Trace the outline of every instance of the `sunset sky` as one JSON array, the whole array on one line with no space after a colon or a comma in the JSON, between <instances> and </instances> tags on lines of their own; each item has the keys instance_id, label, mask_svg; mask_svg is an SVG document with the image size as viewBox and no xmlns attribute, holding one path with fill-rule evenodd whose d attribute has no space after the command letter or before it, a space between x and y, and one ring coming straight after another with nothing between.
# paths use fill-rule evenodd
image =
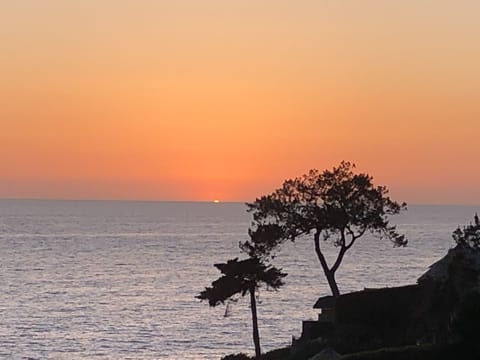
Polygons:
<instances>
[{"instance_id":1,"label":"sunset sky","mask_svg":"<svg viewBox=\"0 0 480 360\"><path fill-rule=\"evenodd\" d=\"M311 168L327 169L343 160L355 162L359 170L371 173L377 183L388 186L394 199L411 203L480 203L480 1L409 0L405 1L331 0L14 0L0 3L0 198L39 198L249 201L278 187L284 179L300 175Z\"/></svg>"}]
</instances>

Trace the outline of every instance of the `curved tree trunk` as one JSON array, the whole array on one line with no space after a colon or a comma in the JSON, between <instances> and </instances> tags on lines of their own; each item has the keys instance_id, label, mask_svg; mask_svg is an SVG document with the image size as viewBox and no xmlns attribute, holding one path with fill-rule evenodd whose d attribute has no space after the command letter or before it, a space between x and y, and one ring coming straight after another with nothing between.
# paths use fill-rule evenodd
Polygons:
<instances>
[{"instance_id":1,"label":"curved tree trunk","mask_svg":"<svg viewBox=\"0 0 480 360\"><path fill-rule=\"evenodd\" d=\"M335 273L339 266L347 249L348 248L342 247L340 250L339 254L335 263L331 269L328 265L324 255L321 250L320 245L320 232L317 231L314 235L315 250L323 271L327 280L333 296L336 298L340 296L339 289L335 277Z\"/></svg>"},{"instance_id":2,"label":"curved tree trunk","mask_svg":"<svg viewBox=\"0 0 480 360\"><path fill-rule=\"evenodd\" d=\"M259 334L258 326L257 313L256 304L255 293L255 289L254 287L250 289L250 294L251 308L252 316L253 334L253 338L255 349L255 353L256 359L259 359L261 355L260 341Z\"/></svg>"},{"instance_id":3,"label":"curved tree trunk","mask_svg":"<svg viewBox=\"0 0 480 360\"><path fill-rule=\"evenodd\" d=\"M335 275L335 273L330 270L327 270L323 269L328 282L330 288L332 292L332 295L336 298L340 296L340 294L338 286L336 282Z\"/></svg>"}]
</instances>

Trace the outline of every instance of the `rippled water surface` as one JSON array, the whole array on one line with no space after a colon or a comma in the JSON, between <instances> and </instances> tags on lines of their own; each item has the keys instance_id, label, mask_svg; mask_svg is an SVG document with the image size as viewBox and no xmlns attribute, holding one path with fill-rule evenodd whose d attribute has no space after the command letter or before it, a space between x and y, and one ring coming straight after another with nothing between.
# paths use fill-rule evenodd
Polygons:
<instances>
[{"instance_id":1,"label":"rippled water surface","mask_svg":"<svg viewBox=\"0 0 480 360\"><path fill-rule=\"evenodd\" d=\"M250 219L243 204L70 201L36 201L0 200L0 358L71 359L218 359L223 355L235 352L252 352L249 304L243 299L229 307L229 316L224 317L226 307L211 308L195 299L195 295L219 275L212 264L240 255L237 244L245 238ZM453 245L450 235L457 225L467 223L480 207L446 206L411 206L407 212L393 219L410 240L408 248L394 249L389 242L367 237L361 240L347 255L337 277L342 291L350 291L368 287L393 286L412 283ZM317 264L311 239L307 238L285 246L275 263L289 273L286 286L278 292L260 291L259 303L260 334L264 350L289 345L292 336L300 335L301 321L317 316L312 306L318 296L328 294L328 288Z\"/></svg>"}]
</instances>

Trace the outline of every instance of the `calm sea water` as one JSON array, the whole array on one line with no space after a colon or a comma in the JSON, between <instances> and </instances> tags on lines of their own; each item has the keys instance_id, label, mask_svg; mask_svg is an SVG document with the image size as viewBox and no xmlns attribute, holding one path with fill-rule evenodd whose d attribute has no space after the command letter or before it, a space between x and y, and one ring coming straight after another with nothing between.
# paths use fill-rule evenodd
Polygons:
<instances>
[{"instance_id":1,"label":"calm sea water","mask_svg":"<svg viewBox=\"0 0 480 360\"><path fill-rule=\"evenodd\" d=\"M243 204L70 201L36 201L0 200L0 358L24 359L218 359L223 355L236 352L251 352L252 346L249 308L247 298L229 306L229 316L225 317L225 307L210 308L194 297L219 274L212 264L240 255L237 244L245 238L250 219ZM452 246L451 233L456 226L468 222L480 207L452 206L410 206L407 212L395 217L394 221L410 240L408 248L395 249L386 241L365 237L347 255L337 277L342 291L360 290L364 287L393 286L412 283ZM312 239L300 239L294 244L287 244L276 260L276 264L289 274L286 286L278 292L260 291L259 303L260 334L264 351L290 344L292 335L299 336L301 329L301 321L317 317L312 306L318 296L329 292L314 255Z\"/></svg>"}]
</instances>

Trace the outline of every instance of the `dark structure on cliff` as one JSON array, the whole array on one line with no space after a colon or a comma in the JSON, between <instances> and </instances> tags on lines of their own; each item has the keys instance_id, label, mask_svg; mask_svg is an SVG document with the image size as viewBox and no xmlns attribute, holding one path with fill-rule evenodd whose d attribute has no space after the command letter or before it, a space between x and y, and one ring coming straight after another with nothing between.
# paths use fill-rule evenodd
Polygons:
<instances>
[{"instance_id":1,"label":"dark structure on cliff","mask_svg":"<svg viewBox=\"0 0 480 360\"><path fill-rule=\"evenodd\" d=\"M319 338L341 342L347 342L353 346L366 349L387 346L395 346L424 343L446 343L454 340L455 336L452 332L452 322L463 300L469 294L478 290L480 283L480 252L467 246L460 244L448 252L446 256L432 265L428 271L418 279L417 284L392 288L367 289L342 295L337 298L326 296L318 299L313 308L322 309L318 321L304 321L301 341Z\"/></svg>"}]
</instances>

